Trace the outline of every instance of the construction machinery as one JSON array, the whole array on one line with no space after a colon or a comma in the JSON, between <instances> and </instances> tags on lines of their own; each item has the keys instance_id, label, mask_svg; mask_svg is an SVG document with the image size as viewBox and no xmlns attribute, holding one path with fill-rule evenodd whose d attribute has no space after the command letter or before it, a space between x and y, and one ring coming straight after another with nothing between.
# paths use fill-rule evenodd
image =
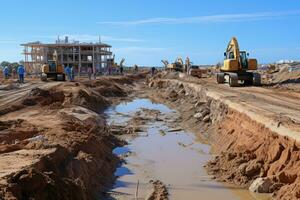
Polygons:
<instances>
[{"instance_id":1,"label":"construction machinery","mask_svg":"<svg viewBox=\"0 0 300 200\"><path fill-rule=\"evenodd\" d=\"M165 69L169 71L178 71L182 72L184 69L184 64L182 59L181 58L177 58L174 63L169 63L168 61L164 60L162 60L162 62L165 66Z\"/></svg>"},{"instance_id":2,"label":"construction machinery","mask_svg":"<svg viewBox=\"0 0 300 200\"><path fill-rule=\"evenodd\" d=\"M48 78L52 78L56 80L57 81L65 81L65 76L64 69L62 65L58 63L58 56L56 50L53 54L53 60L48 60L48 63L43 65L42 64L42 69L41 80L43 81L47 81Z\"/></svg>"},{"instance_id":3,"label":"construction machinery","mask_svg":"<svg viewBox=\"0 0 300 200\"><path fill-rule=\"evenodd\" d=\"M257 70L257 60L248 58L250 54L245 51L240 51L237 39L234 36L229 43L227 47L226 51L224 54L225 59L224 60L224 65L220 68L220 72L216 74L217 82L217 83L221 84L225 83L225 79L228 79L229 86L234 87L239 86L239 81L242 81L244 85L260 85L261 83L261 79L260 74L249 71L250 70Z\"/></svg>"},{"instance_id":4,"label":"construction machinery","mask_svg":"<svg viewBox=\"0 0 300 200\"><path fill-rule=\"evenodd\" d=\"M188 56L185 61L184 70L188 75L200 78L202 77L202 75L207 73L207 70L205 69L201 69L200 66L196 65L193 65L193 64L190 60Z\"/></svg>"},{"instance_id":5,"label":"construction machinery","mask_svg":"<svg viewBox=\"0 0 300 200\"><path fill-rule=\"evenodd\" d=\"M125 62L125 58L122 58L122 59L119 64L115 62L115 55L113 55L113 58L111 58L107 59L108 67L110 67L114 70L112 71L115 71L121 67L123 67L123 63Z\"/></svg>"},{"instance_id":6,"label":"construction machinery","mask_svg":"<svg viewBox=\"0 0 300 200\"><path fill-rule=\"evenodd\" d=\"M207 69L201 68L199 67L201 66L195 65L191 65L188 70L188 75L195 77L201 78L205 77L202 75L207 75Z\"/></svg>"}]
</instances>

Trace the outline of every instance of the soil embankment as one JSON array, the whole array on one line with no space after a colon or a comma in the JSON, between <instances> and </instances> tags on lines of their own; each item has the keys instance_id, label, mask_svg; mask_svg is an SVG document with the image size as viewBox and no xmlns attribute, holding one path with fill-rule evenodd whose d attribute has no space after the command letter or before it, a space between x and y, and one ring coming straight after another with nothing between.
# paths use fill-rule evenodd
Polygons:
<instances>
[{"instance_id":1,"label":"soil embankment","mask_svg":"<svg viewBox=\"0 0 300 200\"><path fill-rule=\"evenodd\" d=\"M149 79L149 85L153 90L152 98L165 103L178 110L182 113L182 122L185 126L198 132L198 136L213 145L215 151L218 155L212 161L208 163L206 167L209 173L213 175L216 179L221 181L235 184L239 186L247 188L251 185L251 190L258 192L273 193L273 197L279 199L300 199L300 181L299 132L299 116L295 110L299 109L299 97L295 94L290 93L285 95L272 93L271 90L253 87L249 88L225 88L228 86L219 86L208 80L200 80L196 82L191 81L186 78L180 78L173 74L161 74L153 79ZM280 101L280 95L284 97Z\"/></svg>"},{"instance_id":2,"label":"soil embankment","mask_svg":"<svg viewBox=\"0 0 300 200\"><path fill-rule=\"evenodd\" d=\"M142 131L144 122L142 116L138 115L131 120L128 127L108 126L102 114L103 109L121 100L128 99L128 95L133 89L133 83L145 76L136 76L101 78L95 81L80 81L76 83L60 83L56 82L42 83L38 81L19 87L12 86L1 88L0 101L0 197L6 199L94 199L100 196L114 180L113 176L119 160L112 152L115 147L125 144L115 135L130 134ZM202 143L210 143L214 148L214 153L219 154L205 166L214 179L230 183L259 192L273 193L274 198L281 199L298 199L300 195L300 164L299 143L300 117L299 94L290 92L255 87L243 88L232 88L217 85L208 79L197 79L182 77L168 73L163 73L149 80L150 90L145 91L145 87L141 84L134 90L139 97L149 97L154 100L162 102L179 111L181 116L173 125L180 122L180 127L196 132ZM153 199L167 198L167 188L159 182L153 182ZM157 119L157 113L152 113Z\"/></svg>"},{"instance_id":3,"label":"soil embankment","mask_svg":"<svg viewBox=\"0 0 300 200\"><path fill-rule=\"evenodd\" d=\"M113 180L113 174L119 159L111 151L123 142L116 138L107 125L105 120L101 115L103 109L122 98L126 98L131 91L133 82L144 76L137 76L103 78L93 81L82 81L75 83L61 83L57 82L41 83L29 83L21 88L12 87L1 91L0 120L0 199L94 199L107 189ZM13 100L9 100L10 94Z\"/></svg>"}]
</instances>

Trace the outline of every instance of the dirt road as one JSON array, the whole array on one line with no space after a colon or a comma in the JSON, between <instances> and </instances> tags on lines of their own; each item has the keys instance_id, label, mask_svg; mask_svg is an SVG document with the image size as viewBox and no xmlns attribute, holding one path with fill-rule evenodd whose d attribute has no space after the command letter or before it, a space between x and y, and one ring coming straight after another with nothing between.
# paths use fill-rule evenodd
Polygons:
<instances>
[{"instance_id":1,"label":"dirt road","mask_svg":"<svg viewBox=\"0 0 300 200\"><path fill-rule=\"evenodd\" d=\"M206 91L206 95L214 99L220 100L232 108L245 113L255 120L256 120L262 123L267 127L281 135L290 137L300 142L300 93L289 91L282 91L277 89L258 87L239 87L233 88L226 85L217 85L213 79L200 80L191 78L179 80L175 79L167 79L170 81L180 84L186 84L198 91L205 89Z\"/></svg>"},{"instance_id":2,"label":"dirt road","mask_svg":"<svg viewBox=\"0 0 300 200\"><path fill-rule=\"evenodd\" d=\"M50 88L58 85L62 83L58 82L49 82L47 83L39 81L31 81L24 84L12 83L12 84L5 86L7 87L2 87L0 90L0 109L4 107L13 103L19 103L17 102L23 98L26 94L34 88L40 87L38 88L45 89Z\"/></svg>"}]
</instances>

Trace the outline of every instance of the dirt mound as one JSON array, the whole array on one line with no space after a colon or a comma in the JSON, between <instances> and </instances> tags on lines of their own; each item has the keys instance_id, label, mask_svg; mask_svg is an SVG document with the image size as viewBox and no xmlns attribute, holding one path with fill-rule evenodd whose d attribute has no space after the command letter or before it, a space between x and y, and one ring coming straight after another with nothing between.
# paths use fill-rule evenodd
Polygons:
<instances>
[{"instance_id":1,"label":"dirt mound","mask_svg":"<svg viewBox=\"0 0 300 200\"><path fill-rule=\"evenodd\" d=\"M101 194L113 181L113 175L119 159L112 153L112 149L118 145L122 144L111 132L104 119L98 114L111 103L109 99L103 96L123 96L127 94L122 88L118 88L118 84L108 79L98 86L90 87L83 83L72 83L66 82L55 87L34 88L25 96L16 102L12 103L9 108L0 111L0 137L1 141L0 152L1 173L7 176L0 176L0 199L93 199ZM104 82L108 88L116 88L110 93L103 89L97 91L97 87L102 87ZM22 113L22 109L27 109L28 113ZM22 119L15 120L16 116ZM19 160L22 154L22 162Z\"/></svg>"},{"instance_id":2,"label":"dirt mound","mask_svg":"<svg viewBox=\"0 0 300 200\"><path fill-rule=\"evenodd\" d=\"M5 153L17 150L23 148L24 148L25 145L29 143L28 139L36 136L43 133L45 129L39 128L31 124L24 120L12 120L10 121L0 121L0 134L1 132L0 139L1 142L0 147L0 153Z\"/></svg>"},{"instance_id":3,"label":"dirt mound","mask_svg":"<svg viewBox=\"0 0 300 200\"><path fill-rule=\"evenodd\" d=\"M280 71L274 74L273 73L273 78L272 82L275 83L285 84L286 83L300 83L300 71L299 69L294 71L292 67L288 65L285 65L280 68Z\"/></svg>"},{"instance_id":4,"label":"dirt mound","mask_svg":"<svg viewBox=\"0 0 300 200\"><path fill-rule=\"evenodd\" d=\"M179 78L179 72L175 72L171 71L169 72L166 71L162 72L159 76L161 77L159 78L170 79L175 79Z\"/></svg>"},{"instance_id":5,"label":"dirt mound","mask_svg":"<svg viewBox=\"0 0 300 200\"><path fill-rule=\"evenodd\" d=\"M249 187L252 182L258 178L266 178L271 180L271 185L267 188L269 193L273 193L276 198L281 199L295 199L299 198L300 162L299 144L294 141L274 133L257 121L253 120L246 115L235 110L229 110L228 106L218 99L213 99L207 96L206 88L183 83L178 81L171 81L157 77L149 81L149 86L155 88L155 92L153 98L165 103L181 112L183 126L201 133L198 137L212 144L215 153L219 155L206 166L210 174L214 175L216 179L225 182L232 183L244 188Z\"/></svg>"},{"instance_id":6,"label":"dirt mound","mask_svg":"<svg viewBox=\"0 0 300 200\"><path fill-rule=\"evenodd\" d=\"M120 86L116 85L113 85L109 86L100 86L95 89L95 90L101 94L106 97L125 97L127 94Z\"/></svg>"},{"instance_id":7,"label":"dirt mound","mask_svg":"<svg viewBox=\"0 0 300 200\"><path fill-rule=\"evenodd\" d=\"M20 85L16 83L10 83L7 85L2 86L4 87L0 87L0 90L15 90L20 88Z\"/></svg>"},{"instance_id":8,"label":"dirt mound","mask_svg":"<svg viewBox=\"0 0 300 200\"><path fill-rule=\"evenodd\" d=\"M101 86L109 86L116 85L120 87L125 85L129 85L134 83L134 82L142 79L146 77L147 74L145 73L138 73L140 74L121 76L103 77L102 77L99 79L89 81L85 81L82 83L89 87L93 88Z\"/></svg>"},{"instance_id":9,"label":"dirt mound","mask_svg":"<svg viewBox=\"0 0 300 200\"><path fill-rule=\"evenodd\" d=\"M268 87L276 88L280 90L289 90L297 92L300 92L300 65L296 63L297 64L283 64L271 65L270 69L268 70L261 70L260 72L262 75L262 81L265 86Z\"/></svg>"},{"instance_id":10,"label":"dirt mound","mask_svg":"<svg viewBox=\"0 0 300 200\"><path fill-rule=\"evenodd\" d=\"M99 117L98 118L90 117L84 120L80 120L72 115L64 115L60 116L62 122L51 129L40 131L34 127L30 132L29 125L25 126L27 122L23 121L14 122L10 121L1 123L2 127L1 136L6 130L10 137L3 138L8 141L12 141L16 138L27 142L19 148L31 150L36 149L35 140L27 140L28 137L32 138L33 136L42 134L45 139L38 142L44 143L38 148L57 148L54 152L45 156L32 166L6 177L8 184L4 187L0 185L0 196L9 199L11 198L24 199L66 199L70 198L75 199L92 199L98 192L103 191L113 180L112 176L118 160L112 153L112 149L118 144L118 140L112 136L103 119ZM28 131L22 129L27 126Z\"/></svg>"},{"instance_id":11,"label":"dirt mound","mask_svg":"<svg viewBox=\"0 0 300 200\"><path fill-rule=\"evenodd\" d=\"M146 200L166 200L170 199L168 197L168 192L167 188L161 181L157 180L155 181L150 181L150 184L152 184L152 190L148 196L147 198L146 196Z\"/></svg>"},{"instance_id":12,"label":"dirt mound","mask_svg":"<svg viewBox=\"0 0 300 200\"><path fill-rule=\"evenodd\" d=\"M42 107L47 106L53 107L57 106L60 107L64 101L65 97L64 93L61 91L57 91L53 89L49 90L44 90L39 88L35 88L30 91L28 95L24 97L19 101L14 104L11 105L0 110L0 116L9 113L19 110L20 110L29 106L37 106L35 105L44 106Z\"/></svg>"},{"instance_id":13,"label":"dirt mound","mask_svg":"<svg viewBox=\"0 0 300 200\"><path fill-rule=\"evenodd\" d=\"M245 115L231 110L226 116L212 132L214 143L218 149L221 149L222 153L209 163L208 162L207 168L210 174L213 174L219 180L231 183L244 187L249 187L253 180L260 177L268 177L271 179L272 183L269 188L270 193L278 194L277 198L282 199L280 194L289 192L290 199L297 199L298 192L294 191L294 187L299 187L300 169L300 164L299 159L300 153L299 144L287 138L282 137L270 131L262 125L255 122Z\"/></svg>"},{"instance_id":14,"label":"dirt mound","mask_svg":"<svg viewBox=\"0 0 300 200\"><path fill-rule=\"evenodd\" d=\"M110 104L109 103L108 100L103 97L103 96L96 92L95 91L84 88L81 88L75 92L72 97L70 101L71 104L82 106L91 110L99 113L101 111L106 107Z\"/></svg>"},{"instance_id":15,"label":"dirt mound","mask_svg":"<svg viewBox=\"0 0 300 200\"><path fill-rule=\"evenodd\" d=\"M55 103L59 104L62 104L65 98L63 91L57 91L53 89L49 90L45 90L38 88L33 88L29 93L27 97L26 96L22 102L23 105L28 106L33 106L38 104L42 106L47 106Z\"/></svg>"}]
</instances>

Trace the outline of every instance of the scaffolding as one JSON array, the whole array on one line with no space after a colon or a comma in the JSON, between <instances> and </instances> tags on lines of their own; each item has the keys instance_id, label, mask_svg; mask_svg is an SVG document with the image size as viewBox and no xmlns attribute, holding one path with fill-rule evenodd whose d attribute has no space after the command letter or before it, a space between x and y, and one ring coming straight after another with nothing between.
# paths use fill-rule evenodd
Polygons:
<instances>
[{"instance_id":1,"label":"scaffolding","mask_svg":"<svg viewBox=\"0 0 300 200\"><path fill-rule=\"evenodd\" d=\"M96 43L81 43L78 41L69 42L67 36L64 41L59 39L54 43L50 44L46 44L39 42L32 42L20 45L24 47L23 53L25 57L24 65L28 73L36 74L41 72L42 65L48 63L49 60L53 60L53 56L54 52L57 52L59 64L66 66L73 66L74 70L79 76L83 73L84 75L87 71L88 67L92 67L93 72L97 73L102 72L107 68L112 57L111 46L100 42Z\"/></svg>"}]
</instances>

